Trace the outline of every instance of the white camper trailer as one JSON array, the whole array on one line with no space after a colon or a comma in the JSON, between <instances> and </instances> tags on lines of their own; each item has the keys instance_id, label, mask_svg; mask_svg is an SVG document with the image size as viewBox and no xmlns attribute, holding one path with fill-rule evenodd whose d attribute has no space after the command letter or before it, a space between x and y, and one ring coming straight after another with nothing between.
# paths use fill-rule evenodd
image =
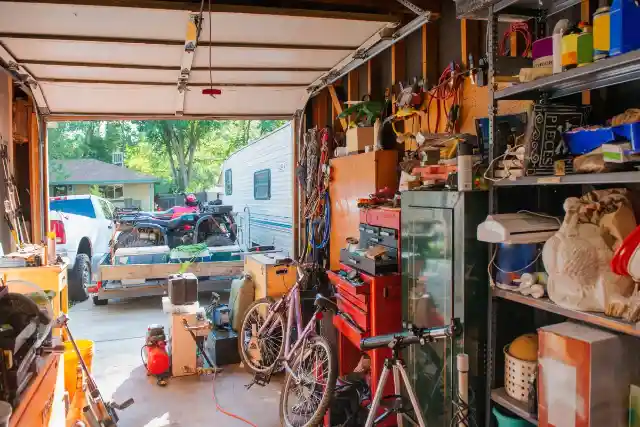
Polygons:
<instances>
[{"instance_id":1,"label":"white camper trailer","mask_svg":"<svg viewBox=\"0 0 640 427\"><path fill-rule=\"evenodd\" d=\"M248 247L255 245L272 245L288 254L292 254L293 243L292 222L293 212L292 208L293 162L293 134L292 123L290 122L280 128L232 154L223 164L221 180L224 191L222 197L224 204L231 205L237 214L238 230L238 240Z\"/></svg>"}]
</instances>

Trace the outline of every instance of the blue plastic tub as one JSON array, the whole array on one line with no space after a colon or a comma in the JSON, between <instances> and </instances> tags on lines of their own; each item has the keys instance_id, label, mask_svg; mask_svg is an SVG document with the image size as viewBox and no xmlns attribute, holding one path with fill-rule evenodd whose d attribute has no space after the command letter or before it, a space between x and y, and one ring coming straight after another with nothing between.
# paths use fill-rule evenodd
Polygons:
<instances>
[{"instance_id":1,"label":"blue plastic tub","mask_svg":"<svg viewBox=\"0 0 640 427\"><path fill-rule=\"evenodd\" d=\"M627 124L613 127L612 130L617 139L624 139L630 142L632 147L632 150L636 152L640 150L640 121L635 123Z\"/></svg>"},{"instance_id":2,"label":"blue plastic tub","mask_svg":"<svg viewBox=\"0 0 640 427\"><path fill-rule=\"evenodd\" d=\"M615 136L612 128L604 127L605 128L593 129L588 129L571 132L567 132L563 134L564 141L567 143L570 153L577 155L585 154L594 150L601 146L601 145L615 140Z\"/></svg>"},{"instance_id":3,"label":"blue plastic tub","mask_svg":"<svg viewBox=\"0 0 640 427\"><path fill-rule=\"evenodd\" d=\"M525 273L533 273L535 270L534 262L538 253L536 244L514 244L498 243L497 262L497 269L496 278L498 283L509 285L516 285L515 280L520 278Z\"/></svg>"}]
</instances>

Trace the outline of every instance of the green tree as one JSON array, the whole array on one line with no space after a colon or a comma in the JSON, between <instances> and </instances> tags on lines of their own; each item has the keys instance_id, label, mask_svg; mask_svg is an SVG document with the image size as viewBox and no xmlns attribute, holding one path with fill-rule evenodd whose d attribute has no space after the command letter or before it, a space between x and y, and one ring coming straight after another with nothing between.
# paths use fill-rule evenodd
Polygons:
<instances>
[{"instance_id":1,"label":"green tree","mask_svg":"<svg viewBox=\"0 0 640 427\"><path fill-rule=\"evenodd\" d=\"M160 178L174 191L200 191L209 189L216 181L223 163L231 154L254 140L274 131L286 122L273 120L261 121L254 120L246 121L211 121L205 120L197 121L174 120L170 121L127 121L59 122L57 127L48 129L49 153L53 160L62 159L91 158L111 163L113 151L125 151L125 163L128 168ZM59 178L64 176L64 170L55 170L52 162L52 172Z\"/></svg>"}]
</instances>

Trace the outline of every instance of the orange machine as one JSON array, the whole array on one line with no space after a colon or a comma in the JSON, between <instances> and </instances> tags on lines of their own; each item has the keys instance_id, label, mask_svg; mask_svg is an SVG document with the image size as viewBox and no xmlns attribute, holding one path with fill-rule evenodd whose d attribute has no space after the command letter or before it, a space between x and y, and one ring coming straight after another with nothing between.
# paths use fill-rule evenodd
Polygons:
<instances>
[{"instance_id":1,"label":"orange machine","mask_svg":"<svg viewBox=\"0 0 640 427\"><path fill-rule=\"evenodd\" d=\"M371 194L386 187L393 188L398 188L398 176L397 167L398 161L397 152L393 150L383 150L336 158L330 161L331 172L330 197L331 201L330 270L340 270L340 249L346 246L346 238L359 236L360 210L357 205L357 199L367 197Z\"/></svg>"}]
</instances>

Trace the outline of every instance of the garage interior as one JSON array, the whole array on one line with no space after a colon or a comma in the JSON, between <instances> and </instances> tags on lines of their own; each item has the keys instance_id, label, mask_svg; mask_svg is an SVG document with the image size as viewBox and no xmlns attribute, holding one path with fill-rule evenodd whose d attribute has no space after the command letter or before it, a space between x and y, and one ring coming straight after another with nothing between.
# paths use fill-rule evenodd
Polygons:
<instances>
[{"instance_id":1,"label":"garage interior","mask_svg":"<svg viewBox=\"0 0 640 427\"><path fill-rule=\"evenodd\" d=\"M12 411L7 426L242 426L370 426L375 416L384 415L381 426L401 425L405 415L421 426L605 425L636 427L640 401L640 378L632 358L640 336L638 204L640 113L633 95L640 87L640 35L632 26L640 17L640 5L632 0L454 1L440 0L237 0L209 1L27 0L0 2L0 134L5 182L0 187L1 210L0 316L12 307L10 295L34 293L31 283L48 292L49 310L36 307L28 321L44 323L33 331L21 353L10 331L0 338L0 411ZM97 281L131 278L165 279L172 274L195 273L193 277L234 275L235 290L252 288L250 302L240 310L243 321L260 303L279 313L267 335L248 320L235 331L239 360L218 370L195 344L201 331L216 321L212 313L203 318L175 303L164 313L161 298L118 299L105 306L69 303L67 264L49 253L56 240L49 223L47 126L60 121L121 120L285 120L293 124L293 260L246 253L231 261L157 265L95 265ZM278 356L268 368L263 342L276 330L304 337L300 353L327 352L327 369ZM169 358L164 346L181 336L196 367L175 375L179 350L172 349L173 365L151 372L151 347ZM67 372L84 372L70 338L92 341L92 376L83 373L70 394ZM247 263L269 257L261 291ZM278 272L272 279L268 269L302 274L301 293ZM287 401L287 393L302 399L321 395L312 409ZM299 314L260 298L284 296ZM234 290L225 288L222 297L234 311ZM152 337L153 325L163 325L170 337ZM318 322L306 340L303 323ZM193 302L207 307L210 296L199 295ZM96 385L101 396L77 392ZM384 393L393 404L375 406ZM309 368L311 380L299 373ZM118 410L130 398L134 404Z\"/></svg>"}]
</instances>

